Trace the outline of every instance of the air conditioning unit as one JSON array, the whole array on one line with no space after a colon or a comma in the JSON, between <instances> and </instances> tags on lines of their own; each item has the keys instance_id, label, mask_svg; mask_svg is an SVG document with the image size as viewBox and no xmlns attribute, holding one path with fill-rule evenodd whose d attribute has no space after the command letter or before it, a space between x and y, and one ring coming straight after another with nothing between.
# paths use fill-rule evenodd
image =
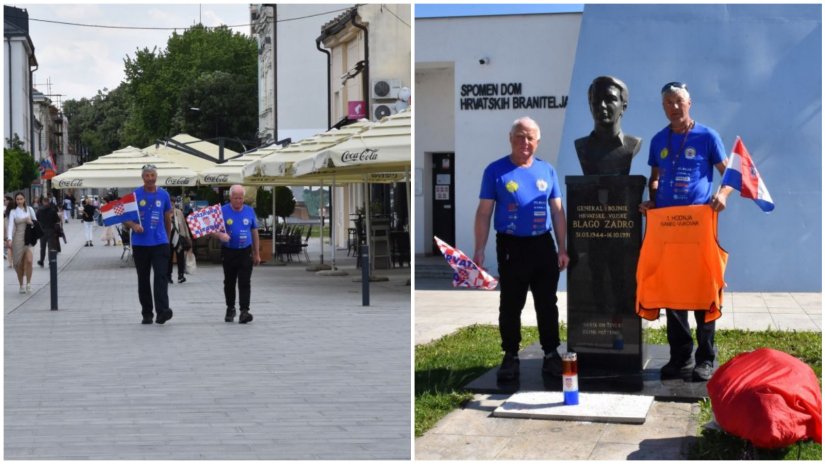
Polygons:
<instances>
[{"instance_id":1,"label":"air conditioning unit","mask_svg":"<svg viewBox=\"0 0 825 464\"><path fill-rule=\"evenodd\" d=\"M395 102L390 102L388 103L376 103L372 104L372 109L371 116L373 121L378 121L383 118L390 115L398 113Z\"/></svg>"},{"instance_id":2,"label":"air conditioning unit","mask_svg":"<svg viewBox=\"0 0 825 464\"><path fill-rule=\"evenodd\" d=\"M402 85L401 81L397 79L373 79L371 87L371 97L374 99L390 99L395 100Z\"/></svg>"}]
</instances>

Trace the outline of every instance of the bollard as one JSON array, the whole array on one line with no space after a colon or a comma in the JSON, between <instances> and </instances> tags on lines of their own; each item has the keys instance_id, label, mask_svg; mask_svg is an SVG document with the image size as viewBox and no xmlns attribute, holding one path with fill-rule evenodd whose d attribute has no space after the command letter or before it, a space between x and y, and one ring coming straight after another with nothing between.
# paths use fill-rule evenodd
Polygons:
<instances>
[{"instance_id":1,"label":"bollard","mask_svg":"<svg viewBox=\"0 0 825 464\"><path fill-rule=\"evenodd\" d=\"M58 291L57 284L58 286L57 277L57 251L49 248L49 258L50 280L51 306L51 310L55 311L58 310Z\"/></svg>"},{"instance_id":2,"label":"bollard","mask_svg":"<svg viewBox=\"0 0 825 464\"><path fill-rule=\"evenodd\" d=\"M360 255L362 272L362 306L369 306L369 282L370 274L369 251L368 245L364 244L361 248L361 257Z\"/></svg>"}]
</instances>

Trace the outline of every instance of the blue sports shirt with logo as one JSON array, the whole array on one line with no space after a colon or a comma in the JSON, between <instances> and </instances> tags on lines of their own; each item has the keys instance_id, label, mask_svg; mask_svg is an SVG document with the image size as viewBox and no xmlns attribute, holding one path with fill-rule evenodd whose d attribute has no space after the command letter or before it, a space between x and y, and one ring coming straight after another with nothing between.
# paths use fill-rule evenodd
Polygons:
<instances>
[{"instance_id":1,"label":"blue sports shirt with logo","mask_svg":"<svg viewBox=\"0 0 825 464\"><path fill-rule=\"evenodd\" d=\"M235 211L229 203L222 206L222 213L227 234L230 236L230 241L223 244L224 247L234 249L241 249L249 247L253 244L252 235L252 229L257 229L256 215L253 209L247 205L243 205L242 211Z\"/></svg>"},{"instance_id":2,"label":"blue sports shirt with logo","mask_svg":"<svg viewBox=\"0 0 825 464\"><path fill-rule=\"evenodd\" d=\"M551 214L549 206L549 199L561 197L556 170L547 162L535 157L529 167L516 166L508 155L489 164L483 174L479 199L495 200L494 219L494 227L497 232L521 237L541 235L552 230Z\"/></svg>"},{"instance_id":3,"label":"blue sports shirt with logo","mask_svg":"<svg viewBox=\"0 0 825 464\"><path fill-rule=\"evenodd\" d=\"M139 187L134 191L137 203L140 219L140 223L144 230L143 233L132 232L131 237L131 244L134 246L154 246L164 244L169 244L169 239L166 232L165 223L165 214L172 209L171 199L167 191L161 188L157 188L155 192L146 192L143 187Z\"/></svg>"},{"instance_id":4,"label":"blue sports shirt with logo","mask_svg":"<svg viewBox=\"0 0 825 464\"><path fill-rule=\"evenodd\" d=\"M709 127L696 123L694 127L686 134L673 133L669 125L658 133L651 139L648 164L659 169L659 183L655 201L656 207L683 206L709 203L712 195L712 179L714 167L717 163L726 161L725 149L718 133Z\"/></svg>"}]
</instances>

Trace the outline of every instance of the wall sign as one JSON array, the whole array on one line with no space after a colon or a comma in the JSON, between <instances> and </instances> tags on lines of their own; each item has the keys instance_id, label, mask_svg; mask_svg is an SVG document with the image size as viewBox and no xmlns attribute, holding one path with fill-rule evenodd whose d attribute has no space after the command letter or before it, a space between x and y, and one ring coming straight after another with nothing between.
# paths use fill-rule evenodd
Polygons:
<instances>
[{"instance_id":1,"label":"wall sign","mask_svg":"<svg viewBox=\"0 0 825 464\"><path fill-rule=\"evenodd\" d=\"M459 110L505 110L536 109L550 109L565 108L568 100L568 95L557 96L549 95L524 95L522 82L510 82L508 83L496 83L462 84L459 90Z\"/></svg>"}]
</instances>

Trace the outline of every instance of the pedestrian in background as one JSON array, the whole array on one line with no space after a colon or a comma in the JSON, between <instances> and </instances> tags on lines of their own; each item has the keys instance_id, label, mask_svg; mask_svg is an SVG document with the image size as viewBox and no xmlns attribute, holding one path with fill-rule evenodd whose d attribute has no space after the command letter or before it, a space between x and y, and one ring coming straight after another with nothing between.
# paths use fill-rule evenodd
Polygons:
<instances>
[{"instance_id":1,"label":"pedestrian in background","mask_svg":"<svg viewBox=\"0 0 825 464\"><path fill-rule=\"evenodd\" d=\"M89 247L93 247L93 236L94 218L96 209L94 206L91 198L87 197L84 201L84 204L82 214L82 219L84 226L84 233L86 242L84 246Z\"/></svg>"},{"instance_id":2,"label":"pedestrian in background","mask_svg":"<svg viewBox=\"0 0 825 464\"><path fill-rule=\"evenodd\" d=\"M73 202L71 196L66 195L63 201L63 218L65 223L68 223L70 218L71 218Z\"/></svg>"},{"instance_id":3,"label":"pedestrian in background","mask_svg":"<svg viewBox=\"0 0 825 464\"><path fill-rule=\"evenodd\" d=\"M171 250L167 276L168 283L173 284L172 275L173 268L172 257L173 255L177 262L178 283L184 283L186 280L185 275L186 265L185 252L190 250L192 241L190 232L184 215L178 205L175 205L173 210L172 229L172 237L170 243Z\"/></svg>"},{"instance_id":4,"label":"pedestrian in background","mask_svg":"<svg viewBox=\"0 0 825 464\"><path fill-rule=\"evenodd\" d=\"M43 235L40 239L40 257L37 263L40 267L44 267L44 261L46 254L46 249L53 250L59 249L58 237L59 233L58 229L61 225L61 220L56 205L51 202L44 196L40 207L37 211L36 215L43 231Z\"/></svg>"},{"instance_id":5,"label":"pedestrian in background","mask_svg":"<svg viewBox=\"0 0 825 464\"><path fill-rule=\"evenodd\" d=\"M103 229L102 233L100 238L102 242L106 242L104 246L114 246L116 243L116 231L114 225L108 225L103 224L102 217L101 215L98 215L98 223ZM108 202L105 198L101 204L105 206Z\"/></svg>"},{"instance_id":6,"label":"pedestrian in background","mask_svg":"<svg viewBox=\"0 0 825 464\"><path fill-rule=\"evenodd\" d=\"M156 314L155 323L163 324L173 317L173 311L169 308L167 272L170 253L169 238L171 234L172 204L168 192L162 188L157 187L157 167L152 164L145 164L142 169L143 186L135 190L140 223L125 220L124 225L132 230L131 241L134 261L138 277L138 290L143 319L141 324L153 324L153 307ZM152 271L154 274L153 280L150 280Z\"/></svg>"},{"instance_id":7,"label":"pedestrian in background","mask_svg":"<svg viewBox=\"0 0 825 464\"><path fill-rule=\"evenodd\" d=\"M5 195L4 198L4 224L3 228L4 236L4 258L8 260L8 267L11 268L13 267L13 260L8 257L10 248L8 245L8 237L7 233L8 225L9 221L8 220L9 214L13 208L14 203L12 197Z\"/></svg>"},{"instance_id":8,"label":"pedestrian in background","mask_svg":"<svg viewBox=\"0 0 825 464\"><path fill-rule=\"evenodd\" d=\"M251 278L253 266L260 264L259 239L255 212L251 207L243 203L244 195L244 187L236 184L230 188L230 203L222 206L222 211L226 232L213 233L223 244L221 252L224 275L224 291L227 308L225 318L225 322L233 322L236 313L235 304L235 287L237 282L240 310L239 323L243 324L253 321L253 316L250 312Z\"/></svg>"},{"instance_id":9,"label":"pedestrian in background","mask_svg":"<svg viewBox=\"0 0 825 464\"><path fill-rule=\"evenodd\" d=\"M31 292L31 283L33 260L31 246L25 243L25 234L27 225L31 225L36 219L35 210L31 207L27 206L25 196L19 191L15 196L15 207L11 209L8 215L7 242L12 250L13 262L17 274L19 285L19 292L22 294ZM23 280L25 274L26 280L26 284L24 288Z\"/></svg>"}]
</instances>

